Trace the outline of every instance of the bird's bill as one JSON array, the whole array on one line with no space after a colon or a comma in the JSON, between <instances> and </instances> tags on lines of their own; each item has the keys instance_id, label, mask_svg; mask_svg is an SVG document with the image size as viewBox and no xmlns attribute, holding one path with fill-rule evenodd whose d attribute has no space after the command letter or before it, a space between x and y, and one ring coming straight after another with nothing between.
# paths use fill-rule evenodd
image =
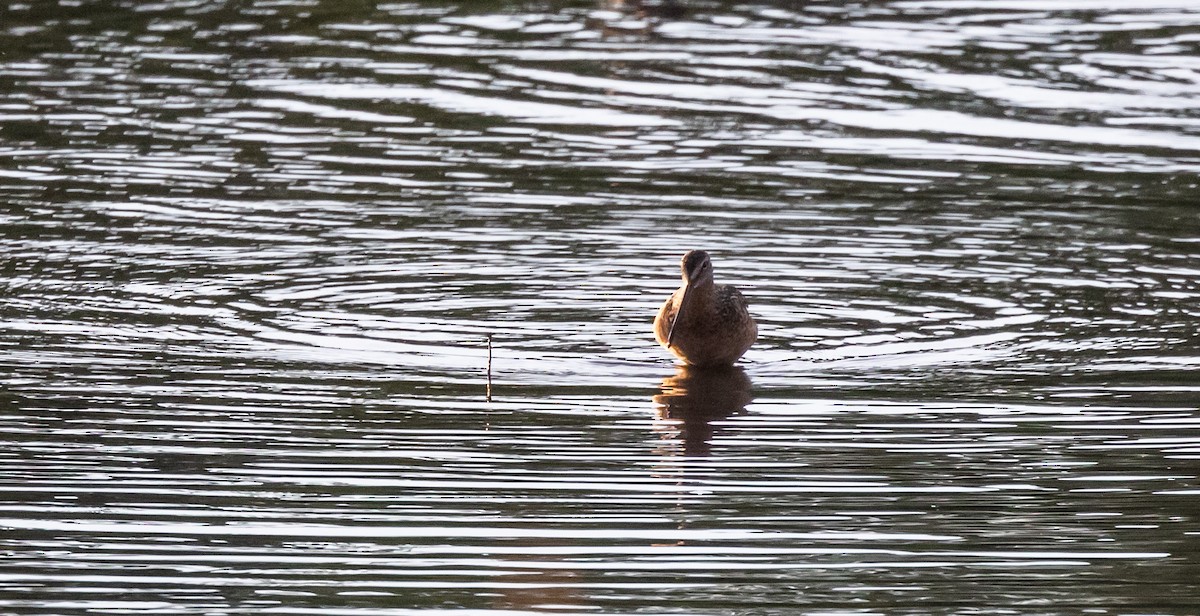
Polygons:
<instances>
[{"instance_id":1,"label":"bird's bill","mask_svg":"<svg viewBox=\"0 0 1200 616\"><path fill-rule=\"evenodd\" d=\"M673 337L676 330L676 326L680 323L682 317L689 303L692 288L690 284L684 284L683 294L681 298L675 315L672 321L671 326L668 332L667 347L673 346Z\"/></svg>"}]
</instances>

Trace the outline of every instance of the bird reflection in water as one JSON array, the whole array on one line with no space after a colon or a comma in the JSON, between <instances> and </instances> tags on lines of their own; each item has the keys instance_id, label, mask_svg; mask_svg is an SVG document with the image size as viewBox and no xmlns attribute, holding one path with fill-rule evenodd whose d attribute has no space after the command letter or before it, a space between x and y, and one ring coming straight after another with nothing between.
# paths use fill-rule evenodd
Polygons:
<instances>
[{"instance_id":1,"label":"bird reflection in water","mask_svg":"<svg viewBox=\"0 0 1200 616\"><path fill-rule=\"evenodd\" d=\"M666 440L682 443L682 454L689 456L709 456L715 429L712 422L719 421L741 412L752 399L752 382L743 369L732 366L705 368L684 365L678 367L675 375L663 379L661 393L652 397L656 407L655 430Z\"/></svg>"},{"instance_id":2,"label":"bird reflection in water","mask_svg":"<svg viewBox=\"0 0 1200 616\"><path fill-rule=\"evenodd\" d=\"M600 0L598 4L601 9L621 12L644 18L679 19L684 18L688 13L686 5L679 0Z\"/></svg>"}]
</instances>

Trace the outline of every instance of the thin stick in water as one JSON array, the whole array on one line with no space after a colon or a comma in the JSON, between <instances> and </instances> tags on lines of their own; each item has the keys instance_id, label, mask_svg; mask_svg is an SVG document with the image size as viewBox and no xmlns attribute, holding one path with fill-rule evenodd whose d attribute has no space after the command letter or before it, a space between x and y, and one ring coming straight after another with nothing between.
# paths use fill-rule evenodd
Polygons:
<instances>
[{"instance_id":1,"label":"thin stick in water","mask_svg":"<svg viewBox=\"0 0 1200 616\"><path fill-rule=\"evenodd\" d=\"M488 351L487 360L487 374L486 397L486 402L491 402L492 376L492 336L490 333L487 337L487 347Z\"/></svg>"}]
</instances>

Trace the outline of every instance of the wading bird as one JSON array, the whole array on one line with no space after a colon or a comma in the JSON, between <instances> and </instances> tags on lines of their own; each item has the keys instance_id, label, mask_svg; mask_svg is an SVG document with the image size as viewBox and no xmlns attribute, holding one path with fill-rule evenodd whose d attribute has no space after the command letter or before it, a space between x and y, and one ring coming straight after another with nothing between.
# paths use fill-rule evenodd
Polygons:
<instances>
[{"instance_id":1,"label":"wading bird","mask_svg":"<svg viewBox=\"0 0 1200 616\"><path fill-rule=\"evenodd\" d=\"M657 341L687 364L699 367L729 366L737 361L756 340L757 326L748 311L746 301L734 286L714 284L712 265L708 254L700 250L691 250L684 255L681 261L683 285L663 304L653 324Z\"/></svg>"}]
</instances>

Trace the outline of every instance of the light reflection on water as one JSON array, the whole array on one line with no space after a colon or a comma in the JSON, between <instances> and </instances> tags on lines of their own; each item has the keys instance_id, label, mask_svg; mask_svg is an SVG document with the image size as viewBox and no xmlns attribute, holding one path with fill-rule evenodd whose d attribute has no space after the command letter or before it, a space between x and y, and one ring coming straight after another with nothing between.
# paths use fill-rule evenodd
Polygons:
<instances>
[{"instance_id":1,"label":"light reflection on water","mask_svg":"<svg viewBox=\"0 0 1200 616\"><path fill-rule=\"evenodd\" d=\"M466 7L432 4L280 3L244 8L204 5L6 7L0 62L0 194L4 195L0 375L0 609L13 613L196 613L413 614L454 609L486 613L1191 613L1196 603L1197 316L1197 40L1191 3L949 1L856 5L694 4L678 19L637 13L634 4ZM678 282L678 254L698 246L713 253L717 278L744 289L761 329L741 368L716 374L677 369L652 341L651 317ZM485 402L486 336L494 336L494 399Z\"/></svg>"}]
</instances>

